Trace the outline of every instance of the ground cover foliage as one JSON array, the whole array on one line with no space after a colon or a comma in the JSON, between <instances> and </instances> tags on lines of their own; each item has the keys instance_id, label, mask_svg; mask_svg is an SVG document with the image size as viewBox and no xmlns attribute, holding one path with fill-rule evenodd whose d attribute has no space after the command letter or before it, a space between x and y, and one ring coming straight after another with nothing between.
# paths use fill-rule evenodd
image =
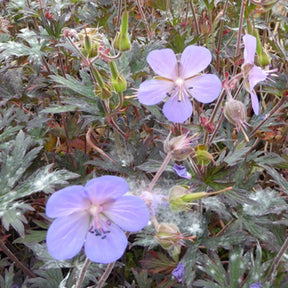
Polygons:
<instances>
[{"instance_id":1,"label":"ground cover foliage","mask_svg":"<svg viewBox=\"0 0 288 288\"><path fill-rule=\"evenodd\" d=\"M50 287L205 287L210 288L288 287L287 233L288 211L287 101L288 59L288 5L286 0L233 1L200 0L74 1L38 1L0 1L0 245L0 287ZM108 264L88 262L83 251L71 259L56 260L48 253L45 239L48 228L53 220L45 215L45 206L51 193L71 185L85 185L90 179L104 175L120 176L128 182L130 194L141 197L145 201L150 212L150 223L138 233L127 233L128 245L124 254L118 261ZM145 58L153 51L170 47L177 55L190 45L206 47L213 57L204 72L215 75L222 81L222 89L216 100L209 103L179 93L177 105L187 96L193 105L193 113L185 122L175 123L168 120L162 112L163 102L147 106L140 103L136 94L140 85L157 74L153 62L148 64ZM253 88L248 81L253 64L266 73L268 77ZM257 44L255 58L244 53L249 47L242 37L247 34L255 37ZM259 101L259 113L252 107L250 94L255 92ZM254 63L247 65L247 57L253 58ZM168 92L165 102L173 98Z\"/></svg>"}]
</instances>

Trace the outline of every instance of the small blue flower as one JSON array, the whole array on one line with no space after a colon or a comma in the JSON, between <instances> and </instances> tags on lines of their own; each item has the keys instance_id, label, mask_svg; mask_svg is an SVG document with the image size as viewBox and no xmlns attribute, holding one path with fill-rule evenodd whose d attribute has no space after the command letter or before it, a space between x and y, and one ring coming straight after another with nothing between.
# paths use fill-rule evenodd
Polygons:
<instances>
[{"instance_id":1,"label":"small blue flower","mask_svg":"<svg viewBox=\"0 0 288 288\"><path fill-rule=\"evenodd\" d=\"M149 53L147 57L147 62L155 73L159 75L151 79L144 81L140 86L138 90L138 99L141 104L148 105L154 105L164 100L163 112L169 121L176 123L181 123L187 120L192 115L193 109L191 99L192 97L201 103L210 103L217 99L220 93L222 87L222 83L216 75L210 74L200 74L211 62L212 56L210 52L207 48L198 46L190 45L185 48L179 60L172 49L166 49L154 50Z\"/></svg>"},{"instance_id":2,"label":"small blue flower","mask_svg":"<svg viewBox=\"0 0 288 288\"><path fill-rule=\"evenodd\" d=\"M120 258L123 254L127 246L127 238L123 230L134 232L138 231L148 224L149 218L149 211L143 200L135 196L123 196L129 189L127 182L122 177L112 176L104 176L88 181L84 187L79 185L70 186L56 192L49 198L46 207L46 215L51 218L56 218L48 229L46 241L48 250L52 257L58 260L63 260L72 258L81 250L84 244L85 253L91 261L105 264L113 262Z\"/></svg>"},{"instance_id":3,"label":"small blue flower","mask_svg":"<svg viewBox=\"0 0 288 288\"><path fill-rule=\"evenodd\" d=\"M249 288L262 288L261 281L260 281L256 283L253 283L252 286L251 284Z\"/></svg>"},{"instance_id":4,"label":"small blue flower","mask_svg":"<svg viewBox=\"0 0 288 288\"><path fill-rule=\"evenodd\" d=\"M173 169L177 174L180 177L187 179L191 179L191 174L187 172L187 169L183 166L175 164L173 168Z\"/></svg>"},{"instance_id":5,"label":"small blue flower","mask_svg":"<svg viewBox=\"0 0 288 288\"><path fill-rule=\"evenodd\" d=\"M172 271L172 275L176 278L177 278L177 279L179 283L182 282L182 279L184 275L185 270L184 266L182 262L179 262L176 268Z\"/></svg>"}]
</instances>

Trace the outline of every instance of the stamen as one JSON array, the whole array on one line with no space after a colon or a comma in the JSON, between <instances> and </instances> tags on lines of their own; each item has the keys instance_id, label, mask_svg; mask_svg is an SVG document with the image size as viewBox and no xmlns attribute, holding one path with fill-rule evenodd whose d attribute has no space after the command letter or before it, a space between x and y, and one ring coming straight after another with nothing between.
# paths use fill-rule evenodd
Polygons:
<instances>
[{"instance_id":1,"label":"stamen","mask_svg":"<svg viewBox=\"0 0 288 288\"><path fill-rule=\"evenodd\" d=\"M178 97L178 102L181 102L182 98L182 91L180 87Z\"/></svg>"}]
</instances>

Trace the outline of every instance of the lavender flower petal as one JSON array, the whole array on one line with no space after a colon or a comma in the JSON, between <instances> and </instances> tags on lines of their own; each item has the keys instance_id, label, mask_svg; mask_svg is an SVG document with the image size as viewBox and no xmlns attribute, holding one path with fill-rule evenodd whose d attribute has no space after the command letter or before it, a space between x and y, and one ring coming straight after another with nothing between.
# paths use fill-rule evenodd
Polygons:
<instances>
[{"instance_id":1,"label":"lavender flower petal","mask_svg":"<svg viewBox=\"0 0 288 288\"><path fill-rule=\"evenodd\" d=\"M105 232L105 234L97 235L93 233L88 232L85 244L85 253L90 260L94 262L106 264L113 262L120 258L123 254L127 246L128 242L125 233L117 226L110 221L108 226L106 219L106 224L102 218L100 221L101 226Z\"/></svg>"},{"instance_id":2,"label":"lavender flower petal","mask_svg":"<svg viewBox=\"0 0 288 288\"><path fill-rule=\"evenodd\" d=\"M187 179L191 179L191 175L188 173L186 167L179 165L175 164L173 168L173 169L177 174L180 177Z\"/></svg>"},{"instance_id":3,"label":"lavender flower petal","mask_svg":"<svg viewBox=\"0 0 288 288\"><path fill-rule=\"evenodd\" d=\"M174 87L174 83L172 81L162 80L158 80L155 79L151 80L147 80L142 83L139 87L137 97L138 95L138 98L139 102L145 105L154 105L162 101Z\"/></svg>"},{"instance_id":4,"label":"lavender flower petal","mask_svg":"<svg viewBox=\"0 0 288 288\"><path fill-rule=\"evenodd\" d=\"M257 66L255 66L250 70L249 75L249 85L250 90L254 90L252 89L260 82L266 80L267 76L267 73L259 67Z\"/></svg>"},{"instance_id":5,"label":"lavender flower petal","mask_svg":"<svg viewBox=\"0 0 288 288\"><path fill-rule=\"evenodd\" d=\"M106 216L123 229L131 232L135 232L143 228L148 223L149 219L149 213L147 207L143 201L143 200L137 197L133 196L123 196L116 201L103 205L104 210Z\"/></svg>"},{"instance_id":6,"label":"lavender flower petal","mask_svg":"<svg viewBox=\"0 0 288 288\"><path fill-rule=\"evenodd\" d=\"M261 281L260 281L256 283L253 283L252 286L251 284L249 288L261 288L262 286Z\"/></svg>"},{"instance_id":7,"label":"lavender flower petal","mask_svg":"<svg viewBox=\"0 0 288 288\"><path fill-rule=\"evenodd\" d=\"M46 242L48 250L52 257L58 260L62 260L69 259L75 256L81 249L85 240L86 234L88 230L89 226L89 215L86 211L77 213L64 217L57 218L50 226L47 232Z\"/></svg>"},{"instance_id":8,"label":"lavender flower petal","mask_svg":"<svg viewBox=\"0 0 288 288\"><path fill-rule=\"evenodd\" d=\"M245 46L244 51L244 64L248 63L250 64L254 64L255 55L256 51L257 42L256 37L255 37L251 35L247 34L243 36L243 41Z\"/></svg>"},{"instance_id":9,"label":"lavender flower petal","mask_svg":"<svg viewBox=\"0 0 288 288\"><path fill-rule=\"evenodd\" d=\"M195 75L204 70L210 63L212 59L212 56L210 52L207 48L203 47L196 46L190 45L185 48L181 56L180 65L181 65L181 69L180 76L184 79L186 79Z\"/></svg>"},{"instance_id":10,"label":"lavender flower petal","mask_svg":"<svg viewBox=\"0 0 288 288\"><path fill-rule=\"evenodd\" d=\"M120 177L107 175L108 176L104 176L96 178L95 178L87 182L88 183L84 186L87 191L88 196L92 203L96 205L101 204L107 201L108 200L110 201L114 199L114 200L120 197L127 192L128 192L129 188L127 183L124 179Z\"/></svg>"},{"instance_id":11,"label":"lavender flower petal","mask_svg":"<svg viewBox=\"0 0 288 288\"><path fill-rule=\"evenodd\" d=\"M252 90L250 94L251 96L251 101L253 110L256 116L257 115L259 114L259 101L257 96L255 92L253 91Z\"/></svg>"},{"instance_id":12,"label":"lavender flower petal","mask_svg":"<svg viewBox=\"0 0 288 288\"><path fill-rule=\"evenodd\" d=\"M182 282L183 277L185 272L185 270L184 266L182 262L179 262L176 268L172 271L172 275L177 278L178 282Z\"/></svg>"},{"instance_id":13,"label":"lavender flower petal","mask_svg":"<svg viewBox=\"0 0 288 288\"><path fill-rule=\"evenodd\" d=\"M51 218L54 218L66 216L78 211L85 210L89 206L89 202L85 194L85 190L83 186L74 185L60 190L52 195L47 202L46 207L46 215Z\"/></svg>"},{"instance_id":14,"label":"lavender flower petal","mask_svg":"<svg viewBox=\"0 0 288 288\"><path fill-rule=\"evenodd\" d=\"M210 74L203 74L185 81L185 84L188 90L192 97L196 99L198 102L205 103L209 103L214 101L218 97L222 87L222 84L220 80L216 75Z\"/></svg>"},{"instance_id":15,"label":"lavender flower petal","mask_svg":"<svg viewBox=\"0 0 288 288\"><path fill-rule=\"evenodd\" d=\"M192 104L190 100L187 96L182 95L182 100L178 102L178 96L176 95L169 98L168 98L163 107L163 112L167 119L175 123L182 123L188 119L192 114L193 109Z\"/></svg>"},{"instance_id":16,"label":"lavender flower petal","mask_svg":"<svg viewBox=\"0 0 288 288\"><path fill-rule=\"evenodd\" d=\"M162 77L174 80L177 78L177 73L178 67L176 55L172 49L162 49L158 50L154 50L149 53L147 57L147 61L150 66L154 72Z\"/></svg>"}]
</instances>

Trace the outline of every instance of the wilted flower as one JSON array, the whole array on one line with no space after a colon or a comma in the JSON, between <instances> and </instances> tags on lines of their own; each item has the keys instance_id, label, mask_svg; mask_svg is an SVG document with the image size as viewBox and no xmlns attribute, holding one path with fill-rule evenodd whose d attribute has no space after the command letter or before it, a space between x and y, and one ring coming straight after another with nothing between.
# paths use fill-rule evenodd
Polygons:
<instances>
[{"instance_id":1,"label":"wilted flower","mask_svg":"<svg viewBox=\"0 0 288 288\"><path fill-rule=\"evenodd\" d=\"M140 102L145 105L155 105L168 97L163 107L163 114L171 121L177 123L181 123L187 120L192 114L193 108L190 98L192 97L202 103L209 103L215 100L218 96L220 92L222 84L218 77L212 74L198 74L210 64L212 57L210 51L206 48L191 45L185 48L181 56L180 61L178 61L176 56L172 49L164 49L151 51L147 57L147 62L157 75L154 79L144 81L140 86L138 92L138 98Z\"/></svg>"},{"instance_id":2,"label":"wilted flower","mask_svg":"<svg viewBox=\"0 0 288 288\"><path fill-rule=\"evenodd\" d=\"M76 185L64 188L54 193L49 199L46 206L46 215L51 218L56 218L48 229L46 242L49 253L57 260L64 260L74 257L81 249L84 243L85 253L91 261L105 264L110 263L120 258L126 249L127 243L127 239L122 229L128 231L135 232L143 228L149 222L149 212L143 200L135 196L123 196L129 189L127 182L123 178L115 176L103 176L89 180L85 186Z\"/></svg>"},{"instance_id":3,"label":"wilted flower","mask_svg":"<svg viewBox=\"0 0 288 288\"><path fill-rule=\"evenodd\" d=\"M259 82L266 80L266 79L268 75L271 71L265 71L261 69L261 68L255 65L254 64L254 60L256 51L256 47L257 43L256 37L252 36L253 35L246 34L243 38L244 46L245 44L244 53L244 63L242 67L242 70L244 74L244 83L247 89L251 96L252 107L255 114L258 115L259 113L259 102L255 91L254 88Z\"/></svg>"},{"instance_id":4,"label":"wilted flower","mask_svg":"<svg viewBox=\"0 0 288 288\"><path fill-rule=\"evenodd\" d=\"M191 179L191 174L187 172L187 170L185 166L180 166L182 165L175 164L173 167L173 169L177 174L179 176L186 179Z\"/></svg>"},{"instance_id":5,"label":"wilted flower","mask_svg":"<svg viewBox=\"0 0 288 288\"><path fill-rule=\"evenodd\" d=\"M177 278L177 279L179 283L183 281L182 280L184 275L185 270L184 266L182 262L179 262L176 268L172 271L172 275L176 278Z\"/></svg>"}]
</instances>

